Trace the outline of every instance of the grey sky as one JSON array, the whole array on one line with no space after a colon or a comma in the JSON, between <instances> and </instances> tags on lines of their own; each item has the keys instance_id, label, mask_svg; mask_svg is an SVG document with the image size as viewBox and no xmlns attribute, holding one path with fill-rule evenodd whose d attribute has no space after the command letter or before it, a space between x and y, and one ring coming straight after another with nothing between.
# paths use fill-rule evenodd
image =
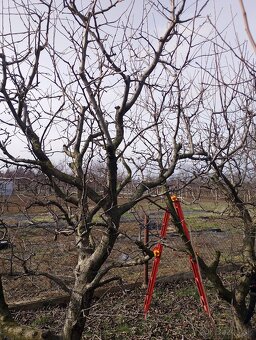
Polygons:
<instances>
[{"instance_id":1,"label":"grey sky","mask_svg":"<svg viewBox=\"0 0 256 340\"><path fill-rule=\"evenodd\" d=\"M235 45L237 44L236 39L242 42L249 39L248 38L245 32L241 11L239 4L239 0L210 0L202 14L202 20L198 22L202 23L209 17L212 23L216 25L219 31L223 33L227 41ZM256 7L256 2L252 0L244 0L245 7L247 11L248 18L253 35L256 37L256 33L254 16ZM110 110L114 110L113 92L109 90L106 96L105 102L108 110L108 104ZM211 30L211 26L206 23L200 28L200 34L207 36ZM1 0L1 8L6 7L8 2L12 8L12 13L15 13L16 8L13 0L5 1L7 0ZM157 18L156 22L150 21L154 26L159 34L166 27L161 27L162 21ZM191 16L193 6L196 2L193 0L188 0L187 3L188 8L186 16ZM11 19L13 29L18 30L19 26L18 16L13 16ZM5 23L2 22L0 26L3 30L8 31L8 24L9 18L4 16ZM131 0L124 0L123 4L121 4L121 7L127 6ZM253 50L248 42L248 47L253 55ZM144 2L140 0L136 0L135 4L137 1L140 5ZM17 152L17 142L13 150ZM139 11L141 7L137 6L135 10ZM162 2L168 4L169 0L165 0ZM47 63L46 58L41 62ZM205 2L200 0L199 5ZM137 13L140 18L142 13ZM179 50L182 54L183 47ZM56 0L56 4L62 1ZM61 45L61 40L57 43ZM134 23L137 21L135 16ZM34 1L35 5L38 1ZM115 12L116 16L119 12ZM39 85L43 87L43 84ZM116 97L118 99L118 93Z\"/></svg>"}]
</instances>

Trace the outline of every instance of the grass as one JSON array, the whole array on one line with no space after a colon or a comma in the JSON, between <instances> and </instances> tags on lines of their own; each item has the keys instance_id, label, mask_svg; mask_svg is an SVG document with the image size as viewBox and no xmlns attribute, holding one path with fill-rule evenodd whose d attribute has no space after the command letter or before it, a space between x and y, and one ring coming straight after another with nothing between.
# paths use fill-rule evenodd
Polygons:
<instances>
[{"instance_id":1,"label":"grass","mask_svg":"<svg viewBox=\"0 0 256 340\"><path fill-rule=\"evenodd\" d=\"M213 200L199 200L195 202L189 203L185 201L182 205L184 209L190 209L188 210L198 211L206 213L221 213L225 211L227 209L228 205L226 201L222 200L217 201Z\"/></svg>"},{"instance_id":2,"label":"grass","mask_svg":"<svg viewBox=\"0 0 256 340\"><path fill-rule=\"evenodd\" d=\"M217 222L214 216L207 216L207 218L201 217L197 215L187 215L185 218L187 223L191 230L197 230L215 228L220 227L219 224L221 224Z\"/></svg>"},{"instance_id":3,"label":"grass","mask_svg":"<svg viewBox=\"0 0 256 340\"><path fill-rule=\"evenodd\" d=\"M41 214L38 216L33 217L32 222L37 223L49 223L54 222L54 221L51 215L47 214Z\"/></svg>"},{"instance_id":4,"label":"grass","mask_svg":"<svg viewBox=\"0 0 256 340\"><path fill-rule=\"evenodd\" d=\"M223 308L221 301L216 299L212 290L209 293L210 303L214 317L215 325L211 324L208 318L201 308L199 300L197 296L191 296L191 292L190 288L193 282L187 282L163 287L159 286L156 288L159 292L158 297L153 298L150 310L147 319L145 320L142 312L143 304L143 295L144 291L136 289L125 295L115 294L111 293L100 300L100 304L96 303L95 308L93 307L90 314L86 331L83 338L85 340L109 340L113 339L118 340L144 340L148 339L157 340L185 339L194 340L229 340L232 336L232 330L230 326L232 319L227 310ZM26 319L26 312L18 313L16 317L24 322L43 328L58 329L60 332L65 315L65 310L51 308L44 311L38 311L39 314L30 315L29 322Z\"/></svg>"},{"instance_id":5,"label":"grass","mask_svg":"<svg viewBox=\"0 0 256 340\"><path fill-rule=\"evenodd\" d=\"M181 288L176 294L177 297L190 297L199 298L199 297L198 293L197 288L196 288L194 283L191 283L191 285L189 285L186 287Z\"/></svg>"},{"instance_id":6,"label":"grass","mask_svg":"<svg viewBox=\"0 0 256 340\"><path fill-rule=\"evenodd\" d=\"M140 291L133 296L123 295L99 302L92 317L91 325L88 329L88 335L85 339L96 339L95 335L100 335L102 340L106 339L164 339L166 333L166 339L181 339L183 334L186 339L215 339L229 339L230 325L227 321L227 310L220 315L216 296L212 296L212 304L216 318L219 317L217 333L203 329L209 325L209 321L202 312L196 287L193 281L187 284L167 289L156 287L153 298L149 318L144 322L143 315L143 304L145 291ZM200 254L210 262L215 247L223 252L221 263L242 260L239 251L241 244L241 238L236 238L240 220L221 216L220 212L226 208L225 202L220 204L213 202L204 202L203 208L195 204L182 206L186 221L191 230L199 230L213 228L220 228L229 232L217 234L211 233L193 233L193 241ZM13 228L9 231L14 235L15 251L22 250L28 259L27 264L34 268L68 276L72 276L76 261L76 253L74 249L74 238L61 235L53 242L53 234L42 228L37 228L30 226ZM13 300L27 299L56 293L56 289L44 277L34 278L27 277L20 279L11 279L5 285L9 291L9 297ZM178 243L179 238L171 235L167 240L169 245L177 250L173 251L165 247L157 276L169 275L190 270L188 259L187 255L178 249L183 246ZM121 225L121 230L130 235L131 239L122 238L117 242L116 249L111 255L114 260L124 251L135 258L139 254L138 250L131 240L138 236L138 223L130 211L124 217L133 219ZM120 274L125 282L143 282L143 266L115 270L114 274ZM52 316L35 314L32 324L40 327L51 326ZM53 221L48 214L36 213L33 220L36 223ZM3 261L8 270L9 260L7 255ZM13 257L15 268L22 263ZM146 204L142 207L153 216L153 210L146 210ZM159 215L161 220L164 212L160 211ZM190 319L190 315L196 315L195 319ZM4 259L6 252L1 254ZM189 209L189 213L185 213L186 209ZM36 254L31 257L32 252ZM213 337L217 334L219 338Z\"/></svg>"},{"instance_id":7,"label":"grass","mask_svg":"<svg viewBox=\"0 0 256 340\"><path fill-rule=\"evenodd\" d=\"M148 316L144 321L143 308L144 290L137 288L124 294L121 292L105 294L100 300L96 300L89 316L87 327L83 339L86 340L109 340L113 339L118 340L143 340L147 339L160 340L182 339L197 340L217 340L230 339L232 335L232 330L230 326L232 322L232 316L227 308L223 306L221 301L217 299L212 289L208 287L209 297L209 301L214 318L215 325L211 324L207 316L202 310L198 296L195 294L195 286L193 280L172 284L159 285L155 288L156 294L153 298ZM27 312L20 312L15 315L16 319L21 322L42 328L48 328L60 331L65 317L65 310L58 307L39 310L35 313Z\"/></svg>"},{"instance_id":8,"label":"grass","mask_svg":"<svg viewBox=\"0 0 256 340\"><path fill-rule=\"evenodd\" d=\"M15 253L20 256L24 253L24 258L28 258L27 265L30 268L42 271L49 271L53 274L65 273L66 276L73 276L73 270L76 264L77 256L75 248L75 244L74 235L67 237L63 235L59 235L57 240L54 241L54 233L48 232L53 230L51 225L46 231L45 224L43 228L25 225L23 226L10 228L10 235L13 241ZM215 250L220 250L224 253L221 259L221 263L236 260L241 260L241 254L237 250L241 249L237 246L241 244L241 238L235 239L237 232L233 227L238 221L234 219L225 219L213 213L206 212L196 205L184 205L182 209L191 208L192 212L184 215L190 230L194 231L212 228L218 228L229 230L231 237L225 236L225 233L197 233L192 234L196 250L209 264L213 259ZM169 248L165 247L159 268L158 277L172 275L183 271L190 271L190 268L187 255L183 252L184 245L180 242L180 238L169 233L167 241ZM111 259L119 259L120 254L126 253L133 259L137 258L141 254L133 241L138 238L139 227L139 223L134 219L134 215L130 212L127 216L132 216L133 220L121 224L121 231L129 235L130 239L124 237L119 239L111 255ZM129 283L134 282L143 282L143 265L130 268L120 268L115 270L110 274L122 276L124 281ZM28 291L22 285L18 286L13 279L9 286L11 298L15 300L19 300L21 295L27 297ZM35 211L34 220L38 223L52 221L49 214ZM38 282L38 288L31 280L31 284L35 293L44 294L44 280L42 277ZM3 262L7 272L10 265L8 257L10 250L1 253ZM12 257L13 262L18 271L22 271L21 265L23 261ZM159 238L151 236L151 244L158 242ZM95 230L95 237L97 241L102 231ZM146 202L142 207L148 212L157 212L152 210L146 209ZM159 211L160 223L163 216L163 211ZM206 206L210 207L210 202L206 202ZM156 209L151 204L150 209ZM12 287L16 288L12 292ZM214 209L215 204L211 205ZM152 264L150 260L150 269Z\"/></svg>"},{"instance_id":9,"label":"grass","mask_svg":"<svg viewBox=\"0 0 256 340\"><path fill-rule=\"evenodd\" d=\"M194 282L193 280L185 282L171 285L160 286L159 284L155 289L155 293L152 300L150 310L146 320L144 320L142 311L143 305L143 292L136 290L123 297L123 303L118 297L101 301L102 308L106 311L107 305L112 307L108 314L109 318L101 318L101 331L100 335L102 340L112 339L125 339L129 340L146 339L164 340L175 339L191 339L201 340L205 339L210 340L217 340L230 339L231 335L229 314L222 313L226 310L221 306L221 301L217 300L212 289L208 286L209 294L209 301L214 316L215 324L211 324L207 316L203 311L200 302ZM92 327L99 327L97 323L97 315L92 311L91 317L93 321ZM97 339L92 336L96 333L91 332L90 335L86 334L84 339ZM112 311L112 317L110 316Z\"/></svg>"},{"instance_id":10,"label":"grass","mask_svg":"<svg viewBox=\"0 0 256 340\"><path fill-rule=\"evenodd\" d=\"M44 326L50 322L51 320L50 316L48 315L41 315L39 316L35 319L34 320L31 325L34 326L39 326L37 327Z\"/></svg>"}]
</instances>

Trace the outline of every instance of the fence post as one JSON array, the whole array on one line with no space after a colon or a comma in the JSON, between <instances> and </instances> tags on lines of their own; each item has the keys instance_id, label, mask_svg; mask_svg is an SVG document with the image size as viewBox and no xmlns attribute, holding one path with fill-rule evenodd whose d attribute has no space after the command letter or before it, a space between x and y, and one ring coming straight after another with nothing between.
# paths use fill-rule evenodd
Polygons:
<instances>
[{"instance_id":1,"label":"fence post","mask_svg":"<svg viewBox=\"0 0 256 340\"><path fill-rule=\"evenodd\" d=\"M145 214L144 219L144 245L147 246L148 246L149 240L149 227L148 229L149 223L149 218L147 214ZM144 279L143 286L146 287L148 286L148 284L149 278L148 280L149 274L148 276L149 268L149 264L147 261L144 265Z\"/></svg>"}]
</instances>

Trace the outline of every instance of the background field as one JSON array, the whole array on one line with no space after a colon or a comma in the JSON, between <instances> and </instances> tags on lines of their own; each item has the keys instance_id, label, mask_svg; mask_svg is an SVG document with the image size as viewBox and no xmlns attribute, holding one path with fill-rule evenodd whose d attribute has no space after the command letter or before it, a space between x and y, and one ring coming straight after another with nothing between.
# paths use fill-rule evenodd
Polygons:
<instances>
[{"instance_id":1,"label":"background field","mask_svg":"<svg viewBox=\"0 0 256 340\"><path fill-rule=\"evenodd\" d=\"M222 334L227 333L227 340L230 332L230 311L218 300L210 284L206 282L207 291L210 297L211 307L216 324L212 324L201 309L198 295L193 280L173 283L169 278L173 275L190 271L188 259L181 241L170 222L164 245L165 245L158 274L159 284L156 288L148 321L143 320L143 303L146 289L142 287L145 277L144 266L116 269L110 275L119 275L122 279L122 285L113 282L95 301L90 318L86 339L219 339L225 339ZM49 213L40 209L33 209L26 217L18 208L18 197L8 205L1 218L8 226L8 237L13 247L0 252L1 271L4 276L4 287L8 304L13 304L67 295L58 285L44 275L46 273L59 277L69 286L73 281L73 272L76 262L76 250L73 236L60 235L56 238L54 221ZM223 212L226 208L225 201L219 204L206 200L199 205L184 201L182 206L196 252L209 263L214 259L215 251L222 251L221 264L235 267L240 261L242 238L239 219L229 217ZM136 211L131 211L123 217L118 241L110 259L124 261L137 258L140 254L134 241L144 237L145 210L149 219L149 246L153 247L159 240L159 230L164 212L165 211L145 201ZM64 309L56 307L30 311L18 311L14 309L15 317L20 321L40 327L59 329L64 316ZM229 278L230 285L235 285L236 277L240 272L235 272ZM26 270L33 271L35 275L26 275ZM149 275L151 268L152 260L149 265ZM97 242L97 230L94 236ZM118 290L113 290L113 286L117 286Z\"/></svg>"}]
</instances>

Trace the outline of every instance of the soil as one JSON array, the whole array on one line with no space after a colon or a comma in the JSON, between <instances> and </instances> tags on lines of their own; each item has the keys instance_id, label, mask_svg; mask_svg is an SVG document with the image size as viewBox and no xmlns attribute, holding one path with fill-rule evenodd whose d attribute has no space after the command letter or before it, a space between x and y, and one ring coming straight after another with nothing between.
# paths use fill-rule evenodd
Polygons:
<instances>
[{"instance_id":1,"label":"soil","mask_svg":"<svg viewBox=\"0 0 256 340\"><path fill-rule=\"evenodd\" d=\"M207 289L212 316L212 320L205 314L201 306L196 288L193 281L158 284L155 291L150 310L146 320L144 320L143 309L145 290L137 284L137 288L115 292L110 288L102 297L96 298L92 307L83 339L89 340L120 339L138 340L142 339L169 340L223 340L232 338L233 321L231 308L220 301L207 282ZM67 286L72 286L74 275L73 271L77 261L77 257L73 235L67 236L55 232L63 229L61 225L52 225L48 214L42 211L33 211L34 219L27 220L20 212L17 205L10 206L4 220L8 225L8 240L12 244L11 248L0 252L0 263L1 273L4 277L4 286L6 298L8 303L25 300L32 300L36 297L45 298L59 295L64 292L53 282L44 276L27 275L28 272L39 273L50 273L62 278ZM217 249L222 251L222 258L227 264L239 259L241 233L227 231L225 226L225 232L192 233L196 250L210 263ZM169 229L158 275L159 277L189 270L189 262L179 237ZM57 307L50 307L33 311L20 311L14 313L15 319L21 323L60 332L65 318L65 308ZM139 222L133 218L122 221L121 233L111 258L122 260L137 258L140 254L133 241L138 238L139 230ZM120 275L128 283L143 282L143 266L138 266L132 268L115 270L115 275ZM150 247L159 241L157 230L150 230ZM209 224L224 229L223 218L220 226L218 220L209 218ZM206 221L196 216L196 221L205 227ZM235 274L227 281L235 285Z\"/></svg>"},{"instance_id":2,"label":"soil","mask_svg":"<svg viewBox=\"0 0 256 340\"><path fill-rule=\"evenodd\" d=\"M145 293L145 289L138 287L133 289L120 291L113 293L111 289L99 298L95 299L92 307L83 339L90 340L119 340L123 339L136 340L148 339L163 340L225 340L232 338L233 322L231 307L220 301L208 282L206 286L212 318L209 318L202 309L194 282L191 279L186 281L170 283L160 283L156 286L150 309L146 319L144 319L143 308ZM65 315L65 308L53 307L31 312L26 311L14 313L15 319L21 323L28 324L41 328L49 329L60 332L62 327Z\"/></svg>"}]
</instances>

